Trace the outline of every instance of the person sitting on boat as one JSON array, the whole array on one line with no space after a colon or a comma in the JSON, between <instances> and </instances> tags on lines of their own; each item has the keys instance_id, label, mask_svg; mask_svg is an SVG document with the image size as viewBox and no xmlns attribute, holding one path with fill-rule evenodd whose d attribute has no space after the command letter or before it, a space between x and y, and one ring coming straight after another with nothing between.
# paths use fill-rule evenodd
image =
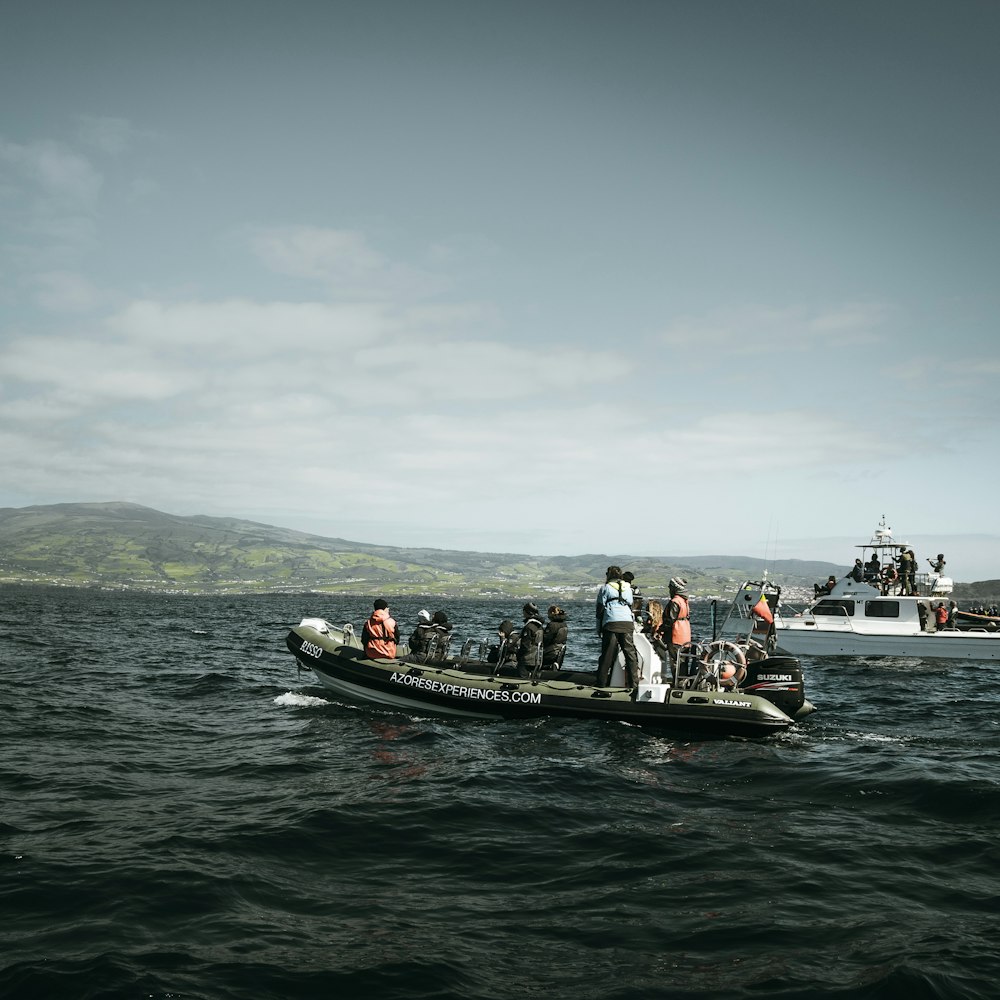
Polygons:
<instances>
[{"instance_id":1,"label":"person sitting on boat","mask_svg":"<svg viewBox=\"0 0 1000 1000\"><path fill-rule=\"evenodd\" d=\"M428 636L429 644L428 654L426 662L438 662L444 659L447 655L450 636L453 626L448 620L446 613L442 610L438 610L431 616L431 625Z\"/></svg>"},{"instance_id":2,"label":"person sitting on boat","mask_svg":"<svg viewBox=\"0 0 1000 1000\"><path fill-rule=\"evenodd\" d=\"M665 660L667 652L662 636L663 630L663 605L661 601L653 599L647 603L647 610L642 630L649 638L654 650L661 659Z\"/></svg>"},{"instance_id":3,"label":"person sitting on boat","mask_svg":"<svg viewBox=\"0 0 1000 1000\"><path fill-rule=\"evenodd\" d=\"M418 624L410 636L408 643L411 658L421 661L426 653L428 646L429 634L432 629L430 612L423 608L417 615Z\"/></svg>"},{"instance_id":4,"label":"person sitting on boat","mask_svg":"<svg viewBox=\"0 0 1000 1000\"><path fill-rule=\"evenodd\" d=\"M502 665L508 662L516 661L519 635L514 629L514 624L512 620L506 619L498 626L498 643L490 646L487 657L487 663Z\"/></svg>"},{"instance_id":5,"label":"person sitting on boat","mask_svg":"<svg viewBox=\"0 0 1000 1000\"><path fill-rule=\"evenodd\" d=\"M860 558L856 558L855 563L851 570L848 572L847 576L860 584L864 578L864 567Z\"/></svg>"},{"instance_id":6,"label":"person sitting on boat","mask_svg":"<svg viewBox=\"0 0 1000 1000\"><path fill-rule=\"evenodd\" d=\"M888 564L883 571L882 580L882 595L885 596L891 592L894 588L899 579L898 571L894 565Z\"/></svg>"},{"instance_id":7,"label":"person sitting on boat","mask_svg":"<svg viewBox=\"0 0 1000 1000\"><path fill-rule=\"evenodd\" d=\"M880 578L881 564L876 554L873 554L869 561L864 564L864 577L865 581L877 586Z\"/></svg>"},{"instance_id":8,"label":"person sitting on boat","mask_svg":"<svg viewBox=\"0 0 1000 1000\"><path fill-rule=\"evenodd\" d=\"M418 625L411 635L409 642L410 658L421 663L441 661L446 655L449 636L452 627L443 611L435 612L433 616L425 610L418 613Z\"/></svg>"},{"instance_id":9,"label":"person sitting on boat","mask_svg":"<svg viewBox=\"0 0 1000 1000\"><path fill-rule=\"evenodd\" d=\"M822 585L814 584L814 597L829 595L831 593L837 582L835 575L831 574L827 579L826 583Z\"/></svg>"},{"instance_id":10,"label":"person sitting on boat","mask_svg":"<svg viewBox=\"0 0 1000 1000\"><path fill-rule=\"evenodd\" d=\"M621 567L613 565L606 569L606 582L598 591L595 608L598 633L601 637L602 645L598 668L598 686L607 687L620 649L624 654L627 686L635 687L638 674L638 659L633 637L635 626L632 609L633 597L631 587L624 581Z\"/></svg>"},{"instance_id":11,"label":"person sitting on boat","mask_svg":"<svg viewBox=\"0 0 1000 1000\"><path fill-rule=\"evenodd\" d=\"M542 665L551 669L561 669L568 637L568 627L566 623L566 611L557 605L553 605L548 608L547 616L549 620L544 627L542 639Z\"/></svg>"},{"instance_id":12,"label":"person sitting on boat","mask_svg":"<svg viewBox=\"0 0 1000 1000\"><path fill-rule=\"evenodd\" d=\"M928 558L928 561L932 568L933 572L940 576L944 573L944 569L946 562L943 554L939 553L935 559Z\"/></svg>"},{"instance_id":13,"label":"person sitting on boat","mask_svg":"<svg viewBox=\"0 0 1000 1000\"><path fill-rule=\"evenodd\" d=\"M947 627L949 616L948 611L943 602L938 602L935 608L935 613L936 627L939 631L943 630Z\"/></svg>"},{"instance_id":14,"label":"person sitting on boat","mask_svg":"<svg viewBox=\"0 0 1000 1000\"><path fill-rule=\"evenodd\" d=\"M686 593L687 582L684 578L674 577L669 580L670 599L665 606L661 630L662 640L666 646L668 663L672 666L676 661L677 653L691 641L690 606Z\"/></svg>"},{"instance_id":15,"label":"person sitting on boat","mask_svg":"<svg viewBox=\"0 0 1000 1000\"><path fill-rule=\"evenodd\" d=\"M653 599L647 602L646 609L645 618L642 629L643 633L649 636L656 634L661 628L663 616L663 606L661 601Z\"/></svg>"},{"instance_id":16,"label":"person sitting on boat","mask_svg":"<svg viewBox=\"0 0 1000 1000\"><path fill-rule=\"evenodd\" d=\"M522 611L524 619L518 644L517 659L518 672L523 676L528 676L532 670L540 666L540 650L543 640L544 627L539 610L535 604L528 602L523 606Z\"/></svg>"},{"instance_id":17,"label":"person sitting on boat","mask_svg":"<svg viewBox=\"0 0 1000 1000\"><path fill-rule=\"evenodd\" d=\"M398 625L390 616L388 602L381 598L374 600L374 610L362 629L362 640L366 657L373 659L378 658L394 659L396 655L396 646L399 641Z\"/></svg>"}]
</instances>

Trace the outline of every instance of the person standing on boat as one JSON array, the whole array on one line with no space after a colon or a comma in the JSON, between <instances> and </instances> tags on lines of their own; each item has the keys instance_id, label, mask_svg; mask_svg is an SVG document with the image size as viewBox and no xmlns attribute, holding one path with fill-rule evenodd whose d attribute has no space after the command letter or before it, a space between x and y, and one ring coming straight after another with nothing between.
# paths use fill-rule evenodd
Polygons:
<instances>
[{"instance_id":1,"label":"person standing on boat","mask_svg":"<svg viewBox=\"0 0 1000 1000\"><path fill-rule=\"evenodd\" d=\"M543 632L544 628L539 609L530 601L523 606L524 623L521 630L517 656L518 673L522 676L528 676L531 671L540 665L540 647L543 641Z\"/></svg>"},{"instance_id":2,"label":"person standing on boat","mask_svg":"<svg viewBox=\"0 0 1000 1000\"><path fill-rule=\"evenodd\" d=\"M549 619L544 628L542 641L543 645L543 655L542 660L543 666L553 669L561 669L568 637L568 627L566 623L566 613L561 607L554 605L549 607L547 614Z\"/></svg>"},{"instance_id":3,"label":"person standing on boat","mask_svg":"<svg viewBox=\"0 0 1000 1000\"><path fill-rule=\"evenodd\" d=\"M597 629L603 642L598 667L598 686L607 688L619 650L624 654L626 681L629 687L636 687L638 672L638 659L633 637L635 626L632 609L633 595L631 587L624 581L621 567L612 565L606 569L606 582L598 591L596 602Z\"/></svg>"},{"instance_id":4,"label":"person standing on boat","mask_svg":"<svg viewBox=\"0 0 1000 1000\"><path fill-rule=\"evenodd\" d=\"M394 659L396 655L396 646L399 641L398 626L390 616L388 602L382 598L374 600L373 613L363 626L362 639L366 657Z\"/></svg>"},{"instance_id":5,"label":"person standing on boat","mask_svg":"<svg viewBox=\"0 0 1000 1000\"><path fill-rule=\"evenodd\" d=\"M948 629L952 630L957 628L957 621L958 605L953 599L949 604L947 623Z\"/></svg>"},{"instance_id":6,"label":"person standing on boat","mask_svg":"<svg viewBox=\"0 0 1000 1000\"><path fill-rule=\"evenodd\" d=\"M928 558L928 561L932 568L933 572L939 575L943 575L946 562L943 554L939 553L935 559Z\"/></svg>"},{"instance_id":7,"label":"person standing on boat","mask_svg":"<svg viewBox=\"0 0 1000 1000\"><path fill-rule=\"evenodd\" d=\"M663 638L667 647L668 661L672 668L676 661L677 653L691 641L690 606L686 593L686 579L676 577L669 580L670 599L664 609L662 627Z\"/></svg>"},{"instance_id":8,"label":"person standing on boat","mask_svg":"<svg viewBox=\"0 0 1000 1000\"><path fill-rule=\"evenodd\" d=\"M900 594L905 596L912 593L911 583L910 582L913 571L913 559L910 550L902 549L898 557L900 585Z\"/></svg>"},{"instance_id":9,"label":"person standing on boat","mask_svg":"<svg viewBox=\"0 0 1000 1000\"><path fill-rule=\"evenodd\" d=\"M916 574L917 560L913 548L907 550L909 556L908 569L908 593L913 596L917 595Z\"/></svg>"},{"instance_id":10,"label":"person standing on boat","mask_svg":"<svg viewBox=\"0 0 1000 1000\"><path fill-rule=\"evenodd\" d=\"M947 626L949 618L949 613L943 602L938 602L935 608L936 629L940 631L944 630Z\"/></svg>"}]
</instances>

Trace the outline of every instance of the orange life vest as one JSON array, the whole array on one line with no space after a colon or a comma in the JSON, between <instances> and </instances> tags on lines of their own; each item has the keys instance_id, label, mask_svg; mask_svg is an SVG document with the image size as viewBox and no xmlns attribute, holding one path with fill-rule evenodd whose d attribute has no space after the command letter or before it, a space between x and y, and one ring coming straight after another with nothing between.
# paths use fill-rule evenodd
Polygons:
<instances>
[{"instance_id":1,"label":"orange life vest","mask_svg":"<svg viewBox=\"0 0 1000 1000\"><path fill-rule=\"evenodd\" d=\"M396 624L386 609L380 609L373 612L365 626L365 655L370 658L386 658L393 659L396 655L396 644L395 640Z\"/></svg>"},{"instance_id":2,"label":"orange life vest","mask_svg":"<svg viewBox=\"0 0 1000 1000\"><path fill-rule=\"evenodd\" d=\"M691 642L691 631L689 617L689 602L682 594L676 594L670 599L671 603L676 603L678 610L678 616L672 624L672 630L669 642L676 647Z\"/></svg>"}]
</instances>

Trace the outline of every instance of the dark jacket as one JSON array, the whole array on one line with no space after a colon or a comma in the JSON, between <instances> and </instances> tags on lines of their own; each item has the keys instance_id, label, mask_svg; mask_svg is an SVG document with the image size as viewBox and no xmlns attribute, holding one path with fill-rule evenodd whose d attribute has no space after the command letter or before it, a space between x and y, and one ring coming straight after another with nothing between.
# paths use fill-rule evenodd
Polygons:
<instances>
[{"instance_id":1,"label":"dark jacket","mask_svg":"<svg viewBox=\"0 0 1000 1000\"><path fill-rule=\"evenodd\" d=\"M531 617L524 622L521 631L517 657L518 667L534 667L538 666L537 658L538 654L538 645L542 642L543 632L543 624L539 618Z\"/></svg>"},{"instance_id":2,"label":"dark jacket","mask_svg":"<svg viewBox=\"0 0 1000 1000\"><path fill-rule=\"evenodd\" d=\"M550 618L543 629L543 665L551 665L560 666L563 658L568 637L568 629L565 614Z\"/></svg>"},{"instance_id":3,"label":"dark jacket","mask_svg":"<svg viewBox=\"0 0 1000 1000\"><path fill-rule=\"evenodd\" d=\"M502 663L515 659L519 643L519 633L514 630L513 622L508 619L500 624L498 632L499 642L490 646L488 656L488 663Z\"/></svg>"},{"instance_id":4,"label":"dark jacket","mask_svg":"<svg viewBox=\"0 0 1000 1000\"><path fill-rule=\"evenodd\" d=\"M435 634L435 626L430 623L422 623L415 628L411 635L408 643L411 656L415 658L422 658L426 653Z\"/></svg>"},{"instance_id":5,"label":"dark jacket","mask_svg":"<svg viewBox=\"0 0 1000 1000\"><path fill-rule=\"evenodd\" d=\"M409 644L411 658L420 662L437 662L445 658L447 654L447 641L451 626L433 622L425 624L418 625L410 637Z\"/></svg>"}]
</instances>

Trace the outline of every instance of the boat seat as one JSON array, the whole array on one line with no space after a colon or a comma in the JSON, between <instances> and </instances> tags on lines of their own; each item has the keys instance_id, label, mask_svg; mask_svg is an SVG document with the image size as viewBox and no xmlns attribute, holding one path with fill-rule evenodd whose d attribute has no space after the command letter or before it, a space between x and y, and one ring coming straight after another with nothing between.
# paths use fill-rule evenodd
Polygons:
<instances>
[{"instance_id":1,"label":"boat seat","mask_svg":"<svg viewBox=\"0 0 1000 1000\"><path fill-rule=\"evenodd\" d=\"M337 655L344 658L355 659L367 659L364 649L353 646L343 645L336 648Z\"/></svg>"}]
</instances>

